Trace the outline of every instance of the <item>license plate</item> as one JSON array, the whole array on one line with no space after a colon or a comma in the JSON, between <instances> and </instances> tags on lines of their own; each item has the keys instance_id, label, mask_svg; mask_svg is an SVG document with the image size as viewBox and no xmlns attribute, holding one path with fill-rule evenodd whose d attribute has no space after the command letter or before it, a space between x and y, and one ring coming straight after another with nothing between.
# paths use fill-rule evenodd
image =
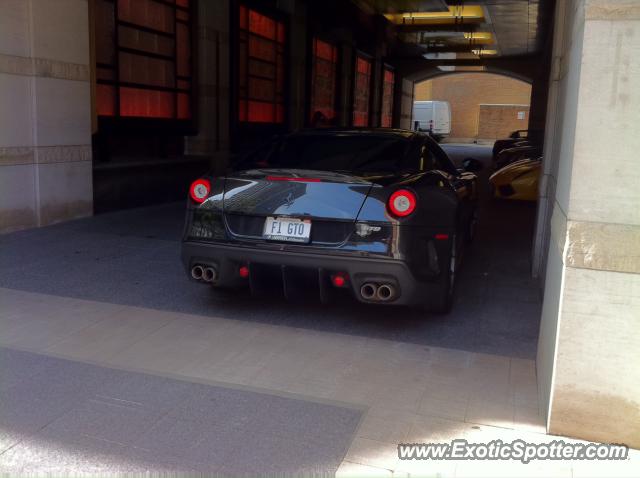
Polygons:
<instances>
[{"instance_id":1,"label":"license plate","mask_svg":"<svg viewBox=\"0 0 640 478\"><path fill-rule=\"evenodd\" d=\"M300 242L304 243L309 242L311 226L311 221L294 218L276 217L267 217L265 223L263 233L263 237L269 240L274 240L294 242Z\"/></svg>"}]
</instances>

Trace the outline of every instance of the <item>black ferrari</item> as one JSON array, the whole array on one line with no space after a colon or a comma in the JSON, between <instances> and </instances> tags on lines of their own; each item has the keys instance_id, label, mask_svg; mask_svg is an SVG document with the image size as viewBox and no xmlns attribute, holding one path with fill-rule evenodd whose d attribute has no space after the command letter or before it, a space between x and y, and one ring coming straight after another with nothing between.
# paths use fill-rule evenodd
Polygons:
<instances>
[{"instance_id":1,"label":"black ferrari","mask_svg":"<svg viewBox=\"0 0 640 478\"><path fill-rule=\"evenodd\" d=\"M315 129L277 137L239 162L225 176L205 176L191 184L181 257L191 278L218 287L250 287L253 293L282 294L289 299L316 297L325 302L337 294L350 294L361 302L418 306L443 313L450 309L457 270L466 244L472 239L476 220L477 192L475 171L480 163L466 159L466 169L457 169L442 148L425 133L388 129Z\"/></svg>"}]
</instances>

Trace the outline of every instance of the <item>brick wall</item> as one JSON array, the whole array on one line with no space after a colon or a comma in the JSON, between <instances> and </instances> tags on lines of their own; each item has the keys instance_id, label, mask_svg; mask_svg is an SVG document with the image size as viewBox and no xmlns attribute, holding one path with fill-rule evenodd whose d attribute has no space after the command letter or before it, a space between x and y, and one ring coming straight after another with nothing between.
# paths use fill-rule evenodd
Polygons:
<instances>
[{"instance_id":1,"label":"brick wall","mask_svg":"<svg viewBox=\"0 0 640 478\"><path fill-rule=\"evenodd\" d=\"M528 105L530 101L531 86L527 83L504 76L486 73L456 73L416 84L415 91L415 100L445 100L450 102L452 119L450 138L469 139L483 138L479 133L480 104L519 105ZM517 122L520 126L511 129L526 129L528 118L528 109L527 107L526 120Z\"/></svg>"},{"instance_id":2,"label":"brick wall","mask_svg":"<svg viewBox=\"0 0 640 478\"><path fill-rule=\"evenodd\" d=\"M512 105L490 104L479 104L478 129L477 137L484 139L495 139L507 137L511 131L522 129L527 129L529 117L529 105Z\"/></svg>"}]
</instances>

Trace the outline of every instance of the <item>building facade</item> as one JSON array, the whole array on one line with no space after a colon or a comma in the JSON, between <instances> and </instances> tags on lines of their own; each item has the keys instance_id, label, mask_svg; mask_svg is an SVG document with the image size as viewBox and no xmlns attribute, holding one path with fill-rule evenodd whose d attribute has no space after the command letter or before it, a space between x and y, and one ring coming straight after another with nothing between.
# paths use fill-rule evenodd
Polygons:
<instances>
[{"instance_id":1,"label":"building facade","mask_svg":"<svg viewBox=\"0 0 640 478\"><path fill-rule=\"evenodd\" d=\"M324 0L1 0L0 5L0 232L41 226L113 209L184 198L190 179L208 168L221 172L238 155L279 133L318 125L410 127L414 82L442 75L436 63L421 56L393 55L394 31L374 7L387 2ZM544 156L533 250L533 271L545 290L536 367L542 411L549 432L640 447L640 204L638 156L640 137L636 132L640 107L640 3L628 0L556 0L554 31L543 52L481 61L487 71L525 78L533 84L499 88L500 97L482 102L493 104L526 104L531 93L530 129L544 130ZM481 113L453 112L452 117L472 117L458 135L474 138L478 130L472 123ZM407 35L420 34L421 25L401 24ZM458 86L454 92L479 97L469 86ZM447 76L447 85L456 85L463 77ZM511 15L501 26L510 27Z\"/></svg>"},{"instance_id":2,"label":"building facade","mask_svg":"<svg viewBox=\"0 0 640 478\"><path fill-rule=\"evenodd\" d=\"M0 93L3 107L0 113L0 222L2 231L45 225L101 212L183 198L190 180L210 168L221 172L235 155L252 149L274 135L303 127L329 124L351 126L409 126L409 106L413 83L401 80L387 54L392 39L381 18L370 15L350 2L275 1L205 0L10 0L0 3Z\"/></svg>"}]
</instances>

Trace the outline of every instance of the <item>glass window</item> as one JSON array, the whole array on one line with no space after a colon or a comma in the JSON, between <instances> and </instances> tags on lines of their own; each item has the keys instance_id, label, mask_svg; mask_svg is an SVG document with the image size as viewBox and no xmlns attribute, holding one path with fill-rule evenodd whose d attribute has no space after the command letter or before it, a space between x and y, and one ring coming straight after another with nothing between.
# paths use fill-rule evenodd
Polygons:
<instances>
[{"instance_id":1,"label":"glass window","mask_svg":"<svg viewBox=\"0 0 640 478\"><path fill-rule=\"evenodd\" d=\"M336 98L337 46L314 37L313 41L312 60L311 83L310 116L311 126L318 126L323 121L331 122L336 117L335 104Z\"/></svg>"},{"instance_id":2,"label":"glass window","mask_svg":"<svg viewBox=\"0 0 640 478\"><path fill-rule=\"evenodd\" d=\"M424 164L424 169L438 169L453 175L457 175L458 172L454 164L446 153L435 140L428 136L424 137L424 145L427 149L427 156L422 157L431 162L431 165L427 164Z\"/></svg>"},{"instance_id":3,"label":"glass window","mask_svg":"<svg viewBox=\"0 0 640 478\"><path fill-rule=\"evenodd\" d=\"M372 63L370 59L358 54L356 60L354 80L353 103L353 115L352 122L353 126L368 126L370 117L370 95L371 83Z\"/></svg>"},{"instance_id":4,"label":"glass window","mask_svg":"<svg viewBox=\"0 0 640 478\"><path fill-rule=\"evenodd\" d=\"M285 75L284 60L285 38L285 28L284 23L242 5L239 10L239 48L238 69L239 83L238 106L238 118L240 122L253 123L284 123L284 93Z\"/></svg>"},{"instance_id":5,"label":"glass window","mask_svg":"<svg viewBox=\"0 0 640 478\"><path fill-rule=\"evenodd\" d=\"M191 30L192 11L189 0L179 0L175 2L160 2L153 0L96 0L95 28L96 44L96 106L98 115L104 117L127 117L189 120L192 116L191 107L193 91L192 83Z\"/></svg>"},{"instance_id":6,"label":"glass window","mask_svg":"<svg viewBox=\"0 0 640 478\"><path fill-rule=\"evenodd\" d=\"M270 143L246 158L238 164L238 169L263 168L293 168L334 171L365 171L370 172L393 171L400 169L416 169L415 161L407 162L407 152L410 147L410 142L404 138L340 134L336 135L314 134L292 136Z\"/></svg>"}]
</instances>

